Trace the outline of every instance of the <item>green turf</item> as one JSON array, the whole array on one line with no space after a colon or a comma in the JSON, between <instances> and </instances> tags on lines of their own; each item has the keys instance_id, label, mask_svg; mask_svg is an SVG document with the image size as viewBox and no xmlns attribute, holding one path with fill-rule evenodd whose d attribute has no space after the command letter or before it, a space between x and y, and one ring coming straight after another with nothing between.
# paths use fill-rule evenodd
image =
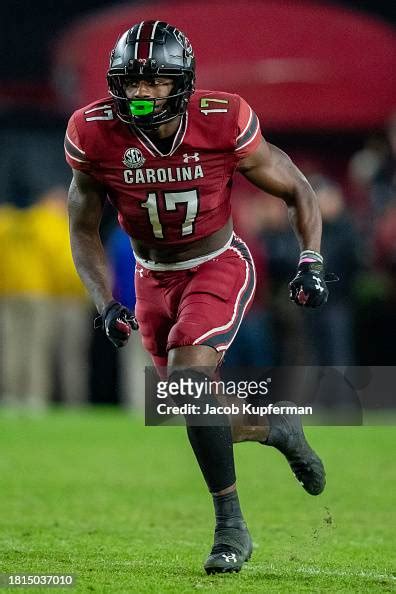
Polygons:
<instances>
[{"instance_id":1,"label":"green turf","mask_svg":"<svg viewBox=\"0 0 396 594\"><path fill-rule=\"evenodd\" d=\"M183 428L147 428L138 420L113 409L78 412L54 412L40 418L16 418L0 416L0 571L16 573L74 573L78 584L71 590L35 588L35 592L177 593L188 592L250 593L257 592L387 592L396 589L395 568L391 561L395 551L395 427L309 428L307 433L325 461L328 475L328 485L324 494L316 498L307 495L292 476L286 463L277 451L254 444L239 444L236 448L240 498L256 546L252 559L239 574L206 577L201 565L210 548L212 536L212 507L187 442ZM14 588L0 592L16 592Z\"/></svg>"}]
</instances>

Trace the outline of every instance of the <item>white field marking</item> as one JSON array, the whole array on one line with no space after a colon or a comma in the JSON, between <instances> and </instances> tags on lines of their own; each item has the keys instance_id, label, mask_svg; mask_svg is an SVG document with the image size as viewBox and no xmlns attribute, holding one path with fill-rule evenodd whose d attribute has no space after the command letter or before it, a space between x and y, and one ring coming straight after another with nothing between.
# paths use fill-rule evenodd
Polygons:
<instances>
[{"instance_id":1,"label":"white field marking","mask_svg":"<svg viewBox=\"0 0 396 594\"><path fill-rule=\"evenodd\" d=\"M369 578L377 580L381 580L386 579L392 581L396 581L396 576L389 574L379 574L375 572L371 571L359 571L337 570L323 570L318 568L312 567L302 567L297 569L298 573L310 574L311 575L325 575L339 577L350 577L365 578Z\"/></svg>"},{"instance_id":2,"label":"white field marking","mask_svg":"<svg viewBox=\"0 0 396 594\"><path fill-rule=\"evenodd\" d=\"M368 579L377 580L389 580L390 583L396 582L396 575L388 574L382 574L371 571L328 570L315 567L300 567L284 571L272 564L259 564L263 568L281 576L286 574L289 575L296 573L307 575L316 576L343 577ZM251 565L250 568L254 570L258 566L256 565L254 569Z\"/></svg>"}]
</instances>

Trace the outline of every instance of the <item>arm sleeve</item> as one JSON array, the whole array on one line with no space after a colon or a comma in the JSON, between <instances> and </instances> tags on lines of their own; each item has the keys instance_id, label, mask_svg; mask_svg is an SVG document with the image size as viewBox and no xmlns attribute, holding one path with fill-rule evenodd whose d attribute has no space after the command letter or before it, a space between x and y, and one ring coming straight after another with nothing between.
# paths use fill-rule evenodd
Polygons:
<instances>
[{"instance_id":1,"label":"arm sleeve","mask_svg":"<svg viewBox=\"0 0 396 594\"><path fill-rule=\"evenodd\" d=\"M77 169L87 173L89 173L91 169L91 164L84 149L77 127L75 114L73 114L69 120L65 136L64 146L66 161L73 169Z\"/></svg>"},{"instance_id":2,"label":"arm sleeve","mask_svg":"<svg viewBox=\"0 0 396 594\"><path fill-rule=\"evenodd\" d=\"M235 152L239 159L241 159L251 154L257 149L261 142L261 132L259 119L252 109L245 100L240 97L239 99L240 103L239 108L237 132Z\"/></svg>"}]
</instances>

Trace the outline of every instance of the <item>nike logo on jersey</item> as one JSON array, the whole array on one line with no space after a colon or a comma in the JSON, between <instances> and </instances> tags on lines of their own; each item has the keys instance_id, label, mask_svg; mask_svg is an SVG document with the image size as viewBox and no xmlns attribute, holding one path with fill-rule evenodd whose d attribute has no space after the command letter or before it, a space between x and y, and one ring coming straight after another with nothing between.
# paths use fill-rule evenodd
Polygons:
<instances>
[{"instance_id":1,"label":"nike logo on jersey","mask_svg":"<svg viewBox=\"0 0 396 594\"><path fill-rule=\"evenodd\" d=\"M130 184L149 184L186 181L195 180L204 177L204 172L201 165L197 165L193 166L160 168L156 169L152 168L131 170L131 169L124 170L123 174L125 183Z\"/></svg>"}]
</instances>

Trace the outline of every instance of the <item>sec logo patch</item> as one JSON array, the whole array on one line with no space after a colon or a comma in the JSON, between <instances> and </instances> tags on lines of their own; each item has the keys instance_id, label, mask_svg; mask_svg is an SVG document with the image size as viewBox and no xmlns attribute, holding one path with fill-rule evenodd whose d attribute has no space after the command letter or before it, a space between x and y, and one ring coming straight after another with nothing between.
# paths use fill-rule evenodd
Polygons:
<instances>
[{"instance_id":1,"label":"sec logo patch","mask_svg":"<svg viewBox=\"0 0 396 594\"><path fill-rule=\"evenodd\" d=\"M146 160L143 155L141 151L137 148L129 148L125 151L124 156L122 161L125 166L130 169L134 169L142 167Z\"/></svg>"}]
</instances>

